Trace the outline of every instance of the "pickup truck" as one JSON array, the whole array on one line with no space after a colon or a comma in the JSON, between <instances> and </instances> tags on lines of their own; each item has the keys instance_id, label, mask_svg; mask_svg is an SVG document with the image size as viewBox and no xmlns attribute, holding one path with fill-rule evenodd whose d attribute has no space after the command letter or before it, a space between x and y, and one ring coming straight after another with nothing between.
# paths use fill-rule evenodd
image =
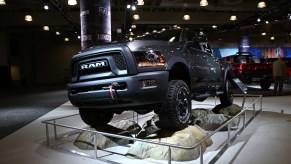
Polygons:
<instances>
[{"instance_id":1,"label":"pickup truck","mask_svg":"<svg viewBox=\"0 0 291 164\"><path fill-rule=\"evenodd\" d=\"M272 75L272 62L261 62L259 58L257 56L249 54L250 53L237 53L237 54L225 57L224 56L225 60L232 64L232 70L235 77L240 79L242 82L247 84L254 83L258 83L263 90L269 89L273 80Z\"/></svg>"},{"instance_id":2,"label":"pickup truck","mask_svg":"<svg viewBox=\"0 0 291 164\"><path fill-rule=\"evenodd\" d=\"M202 101L211 96L219 96L222 105L230 105L233 101L232 82L232 77L231 65L215 56L205 36L198 35L189 29L172 29L146 35L139 37L132 41L112 42L102 45L90 48L73 56L71 62L71 76L68 85L68 96L71 103L79 109L80 116L84 122L93 127L108 124L112 118L114 114L119 114L127 110L132 110L140 114L144 114L153 111L159 115L160 122L159 126L164 129L180 130L187 127L192 108L192 100Z\"/></svg>"}]
</instances>

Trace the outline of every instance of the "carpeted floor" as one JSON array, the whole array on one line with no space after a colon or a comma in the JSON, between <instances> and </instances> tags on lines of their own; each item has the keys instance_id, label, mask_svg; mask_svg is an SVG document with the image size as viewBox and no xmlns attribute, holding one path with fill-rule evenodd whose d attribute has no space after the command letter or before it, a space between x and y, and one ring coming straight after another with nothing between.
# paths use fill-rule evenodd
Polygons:
<instances>
[{"instance_id":1,"label":"carpeted floor","mask_svg":"<svg viewBox=\"0 0 291 164\"><path fill-rule=\"evenodd\" d=\"M65 85L48 85L46 86L22 87L13 87L1 88L0 91L1 95L0 96L0 139L5 137L40 117L54 109L59 106L68 101L67 93Z\"/></svg>"}]
</instances>

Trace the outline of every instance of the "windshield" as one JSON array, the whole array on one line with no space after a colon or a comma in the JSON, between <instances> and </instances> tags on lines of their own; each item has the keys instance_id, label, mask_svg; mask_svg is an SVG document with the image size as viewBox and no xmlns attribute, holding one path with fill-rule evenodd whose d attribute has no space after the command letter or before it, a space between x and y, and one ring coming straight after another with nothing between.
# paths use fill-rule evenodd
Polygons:
<instances>
[{"instance_id":1,"label":"windshield","mask_svg":"<svg viewBox=\"0 0 291 164\"><path fill-rule=\"evenodd\" d=\"M172 42L179 42L180 38L181 30L168 30L161 32L157 32L142 36L143 37L138 37L134 40L158 40Z\"/></svg>"},{"instance_id":2,"label":"windshield","mask_svg":"<svg viewBox=\"0 0 291 164\"><path fill-rule=\"evenodd\" d=\"M248 56L241 56L237 57L236 62L237 63L260 63L260 59L256 56L250 56L246 55Z\"/></svg>"}]
</instances>

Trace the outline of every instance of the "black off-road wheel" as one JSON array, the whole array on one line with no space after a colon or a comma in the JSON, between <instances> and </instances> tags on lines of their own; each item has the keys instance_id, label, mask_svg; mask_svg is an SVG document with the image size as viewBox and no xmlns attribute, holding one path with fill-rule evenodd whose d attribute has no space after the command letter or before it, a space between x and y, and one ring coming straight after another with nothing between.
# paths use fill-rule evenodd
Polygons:
<instances>
[{"instance_id":1,"label":"black off-road wheel","mask_svg":"<svg viewBox=\"0 0 291 164\"><path fill-rule=\"evenodd\" d=\"M266 90L270 88L271 84L271 82L262 80L262 82L261 80L259 84L261 88L261 89Z\"/></svg>"},{"instance_id":2,"label":"black off-road wheel","mask_svg":"<svg viewBox=\"0 0 291 164\"><path fill-rule=\"evenodd\" d=\"M220 98L221 105L226 106L232 105L233 101L233 94L232 85L229 79L226 79L224 89L224 93L218 97Z\"/></svg>"},{"instance_id":3,"label":"black off-road wheel","mask_svg":"<svg viewBox=\"0 0 291 164\"><path fill-rule=\"evenodd\" d=\"M158 126L163 129L174 130L181 130L187 127L188 123L189 123L189 119L191 112L191 101L190 92L188 87L184 81L180 80L171 80L168 84L168 90L166 95L165 100L160 113L159 114L160 121Z\"/></svg>"},{"instance_id":4,"label":"black off-road wheel","mask_svg":"<svg viewBox=\"0 0 291 164\"><path fill-rule=\"evenodd\" d=\"M81 117L84 122L92 127L97 127L107 125L111 120L114 114L113 112L102 112L95 109L85 108L79 108L79 112Z\"/></svg>"}]
</instances>

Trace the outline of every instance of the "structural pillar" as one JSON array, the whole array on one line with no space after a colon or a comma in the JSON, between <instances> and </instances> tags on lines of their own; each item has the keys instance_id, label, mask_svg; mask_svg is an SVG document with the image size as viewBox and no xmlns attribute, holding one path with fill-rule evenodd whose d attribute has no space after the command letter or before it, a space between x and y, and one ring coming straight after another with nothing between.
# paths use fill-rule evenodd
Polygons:
<instances>
[{"instance_id":1,"label":"structural pillar","mask_svg":"<svg viewBox=\"0 0 291 164\"><path fill-rule=\"evenodd\" d=\"M90 47L98 45L105 42L110 42L111 40L111 9L110 0L80 0L80 11L81 33L81 49L84 50Z\"/></svg>"},{"instance_id":2,"label":"structural pillar","mask_svg":"<svg viewBox=\"0 0 291 164\"><path fill-rule=\"evenodd\" d=\"M249 52L250 45L249 40L250 39L246 36L242 36L241 40L240 41L239 48L239 52Z\"/></svg>"}]
</instances>

